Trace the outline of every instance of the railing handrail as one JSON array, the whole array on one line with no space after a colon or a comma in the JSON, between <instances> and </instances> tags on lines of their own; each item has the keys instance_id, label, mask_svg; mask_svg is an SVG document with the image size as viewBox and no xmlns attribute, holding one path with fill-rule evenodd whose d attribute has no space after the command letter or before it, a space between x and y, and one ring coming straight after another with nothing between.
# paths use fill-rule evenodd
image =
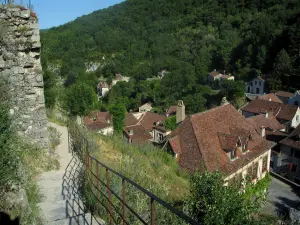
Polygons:
<instances>
[{"instance_id":1,"label":"railing handrail","mask_svg":"<svg viewBox=\"0 0 300 225\"><path fill-rule=\"evenodd\" d=\"M118 177L130 184L146 195L151 199L151 202L155 201L175 215L186 222L193 225L198 225L199 223L192 218L188 216L168 203L138 184L124 175L111 168L105 164L99 161L96 157L92 155L89 148L88 147L86 148L87 152L87 155L85 155L91 159L91 163L94 161L99 165ZM80 131L77 125L75 125L75 127L83 140L87 143L87 146L88 146L89 141L87 137ZM117 197L123 205L124 204L131 212L131 209L129 209L127 204L122 200L120 196L117 196ZM92 174L95 178L96 174L89 168L89 165L86 165L88 169ZM107 189L111 191L110 187L106 186ZM96 179L103 181L100 178L96 177ZM70 120L68 123L68 129L69 127ZM85 159L88 160L87 164L89 164L89 159ZM96 196L97 201L99 201L98 197ZM116 195L115 193L112 194Z\"/></svg>"}]
</instances>

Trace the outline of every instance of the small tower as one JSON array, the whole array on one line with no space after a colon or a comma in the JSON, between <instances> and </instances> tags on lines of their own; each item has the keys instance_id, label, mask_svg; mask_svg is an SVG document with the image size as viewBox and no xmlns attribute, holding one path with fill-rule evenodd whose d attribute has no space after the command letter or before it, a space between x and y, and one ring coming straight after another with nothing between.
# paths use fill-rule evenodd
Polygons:
<instances>
[{"instance_id":1,"label":"small tower","mask_svg":"<svg viewBox=\"0 0 300 225\"><path fill-rule=\"evenodd\" d=\"M186 115L185 114L185 106L182 100L179 100L177 105L176 112L176 122L177 124L181 122L185 119Z\"/></svg>"}]
</instances>

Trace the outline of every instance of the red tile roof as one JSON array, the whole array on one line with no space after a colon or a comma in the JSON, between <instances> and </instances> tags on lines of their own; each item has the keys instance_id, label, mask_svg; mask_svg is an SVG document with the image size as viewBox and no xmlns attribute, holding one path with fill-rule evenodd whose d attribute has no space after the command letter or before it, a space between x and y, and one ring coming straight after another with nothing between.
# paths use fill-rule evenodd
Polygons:
<instances>
[{"instance_id":1,"label":"red tile roof","mask_svg":"<svg viewBox=\"0 0 300 225\"><path fill-rule=\"evenodd\" d=\"M214 77L217 76L221 74L219 71L213 71L208 74Z\"/></svg>"},{"instance_id":2,"label":"red tile roof","mask_svg":"<svg viewBox=\"0 0 300 225\"><path fill-rule=\"evenodd\" d=\"M149 143L152 138L151 134L144 129L145 128L139 125L137 125L135 126L127 127L124 129L125 133L124 131L125 136L129 139L130 138L132 139L132 143L137 144L142 144ZM130 130L132 130L133 134L131 136L130 134Z\"/></svg>"},{"instance_id":3,"label":"red tile roof","mask_svg":"<svg viewBox=\"0 0 300 225\"><path fill-rule=\"evenodd\" d=\"M92 111L88 116L87 116L83 118L83 124L87 127L92 130L99 130L108 127L112 125L112 117L109 112ZM95 121L94 119L95 117Z\"/></svg>"},{"instance_id":4,"label":"red tile roof","mask_svg":"<svg viewBox=\"0 0 300 225\"><path fill-rule=\"evenodd\" d=\"M263 100L257 99L256 99L252 101L247 105L240 109L243 111L249 112L257 114L261 114L267 112L272 112L274 116L278 119L289 121L291 121L294 117L297 111L298 107L294 105L281 104L281 103Z\"/></svg>"},{"instance_id":5,"label":"red tile roof","mask_svg":"<svg viewBox=\"0 0 300 225\"><path fill-rule=\"evenodd\" d=\"M166 113L166 114L171 115L169 114L174 114L175 113L176 114L177 107L175 104L174 106L170 106Z\"/></svg>"},{"instance_id":6,"label":"red tile roof","mask_svg":"<svg viewBox=\"0 0 300 225\"><path fill-rule=\"evenodd\" d=\"M209 171L214 171L218 169L227 174L233 173L253 159L269 150L269 142L260 136L255 129L232 105L228 104L228 105L221 106L205 112L188 116L170 136L171 146L176 146L174 151L181 152L179 159L179 165L187 170L192 172L198 169L201 172L204 168ZM238 154L241 156L232 162L227 155L224 149L234 147L235 140L240 139L244 142L246 138L249 139L247 147L250 151L245 154ZM226 135L231 138L225 140ZM179 145L177 140L181 143Z\"/></svg>"},{"instance_id":7,"label":"red tile roof","mask_svg":"<svg viewBox=\"0 0 300 225\"><path fill-rule=\"evenodd\" d=\"M293 93L283 91L279 91L274 94L276 95L282 97L288 98L293 96Z\"/></svg>"},{"instance_id":8,"label":"red tile roof","mask_svg":"<svg viewBox=\"0 0 300 225\"><path fill-rule=\"evenodd\" d=\"M268 93L270 94L261 95L263 96L258 96L257 99L265 100L270 101L281 103L284 103L273 93Z\"/></svg>"},{"instance_id":9,"label":"red tile roof","mask_svg":"<svg viewBox=\"0 0 300 225\"><path fill-rule=\"evenodd\" d=\"M134 134L131 137L133 141L133 143L138 142L139 144L143 142L143 139L145 143L149 141L152 137L149 132L151 132L155 126L156 128L158 127L154 124L159 121L163 122L167 117L166 116L155 113L149 112L140 113L141 115L139 119L136 119L132 113L128 113L125 120L125 127L124 129L128 134L129 130L133 130ZM150 139L149 137L150 134Z\"/></svg>"},{"instance_id":10,"label":"red tile roof","mask_svg":"<svg viewBox=\"0 0 300 225\"><path fill-rule=\"evenodd\" d=\"M284 127L276 118L276 117L270 114L269 114L267 119L265 114L261 114L259 115L248 118L247 119L248 122L252 123L254 127L255 127L257 131L259 131L261 126L263 126L272 130L279 130L277 131L284 129Z\"/></svg>"}]
</instances>

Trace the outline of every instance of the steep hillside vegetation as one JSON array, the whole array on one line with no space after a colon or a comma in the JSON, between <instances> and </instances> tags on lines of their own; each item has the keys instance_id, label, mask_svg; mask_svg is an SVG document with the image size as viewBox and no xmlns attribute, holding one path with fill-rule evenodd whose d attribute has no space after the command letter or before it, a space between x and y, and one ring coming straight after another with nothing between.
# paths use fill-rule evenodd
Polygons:
<instances>
[{"instance_id":1,"label":"steep hillside vegetation","mask_svg":"<svg viewBox=\"0 0 300 225\"><path fill-rule=\"evenodd\" d=\"M171 71L172 75L162 80L163 96L175 95L166 103L170 103L177 99L199 93L203 94L195 84L206 84L207 73L214 69L224 70L235 75L237 79L246 80L261 74L268 74L270 79L270 88L274 90L295 85L292 79L300 74L300 58L299 54L300 30L300 2L293 0L282 1L274 0L236 1L228 0L224 1L196 0L154 0L150 1L138 0L128 0L122 3L106 9L97 11L62 26L50 29L42 33L43 51L44 61L51 65L57 65L61 66L60 74L64 77L68 77L68 82L85 73L85 63L98 63L102 65L96 72L97 76L111 77L114 72L120 72L125 75L134 77L136 81L144 80L149 77L156 76L158 72L164 69ZM143 100L143 96L135 95L131 97Z\"/></svg>"}]
</instances>

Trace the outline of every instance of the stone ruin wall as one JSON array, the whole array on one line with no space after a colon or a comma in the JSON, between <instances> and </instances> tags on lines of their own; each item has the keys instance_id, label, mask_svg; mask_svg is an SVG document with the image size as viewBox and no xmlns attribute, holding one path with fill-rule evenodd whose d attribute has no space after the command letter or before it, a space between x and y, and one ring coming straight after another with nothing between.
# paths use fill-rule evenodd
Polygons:
<instances>
[{"instance_id":1,"label":"stone ruin wall","mask_svg":"<svg viewBox=\"0 0 300 225\"><path fill-rule=\"evenodd\" d=\"M12 105L10 111L19 134L24 136L32 142L37 144L43 148L48 148L47 123L44 95L44 88L41 63L40 59L41 55L41 47L38 22L35 14L28 10L20 6L0 5L0 76L7 80L12 100Z\"/></svg>"}]
</instances>

